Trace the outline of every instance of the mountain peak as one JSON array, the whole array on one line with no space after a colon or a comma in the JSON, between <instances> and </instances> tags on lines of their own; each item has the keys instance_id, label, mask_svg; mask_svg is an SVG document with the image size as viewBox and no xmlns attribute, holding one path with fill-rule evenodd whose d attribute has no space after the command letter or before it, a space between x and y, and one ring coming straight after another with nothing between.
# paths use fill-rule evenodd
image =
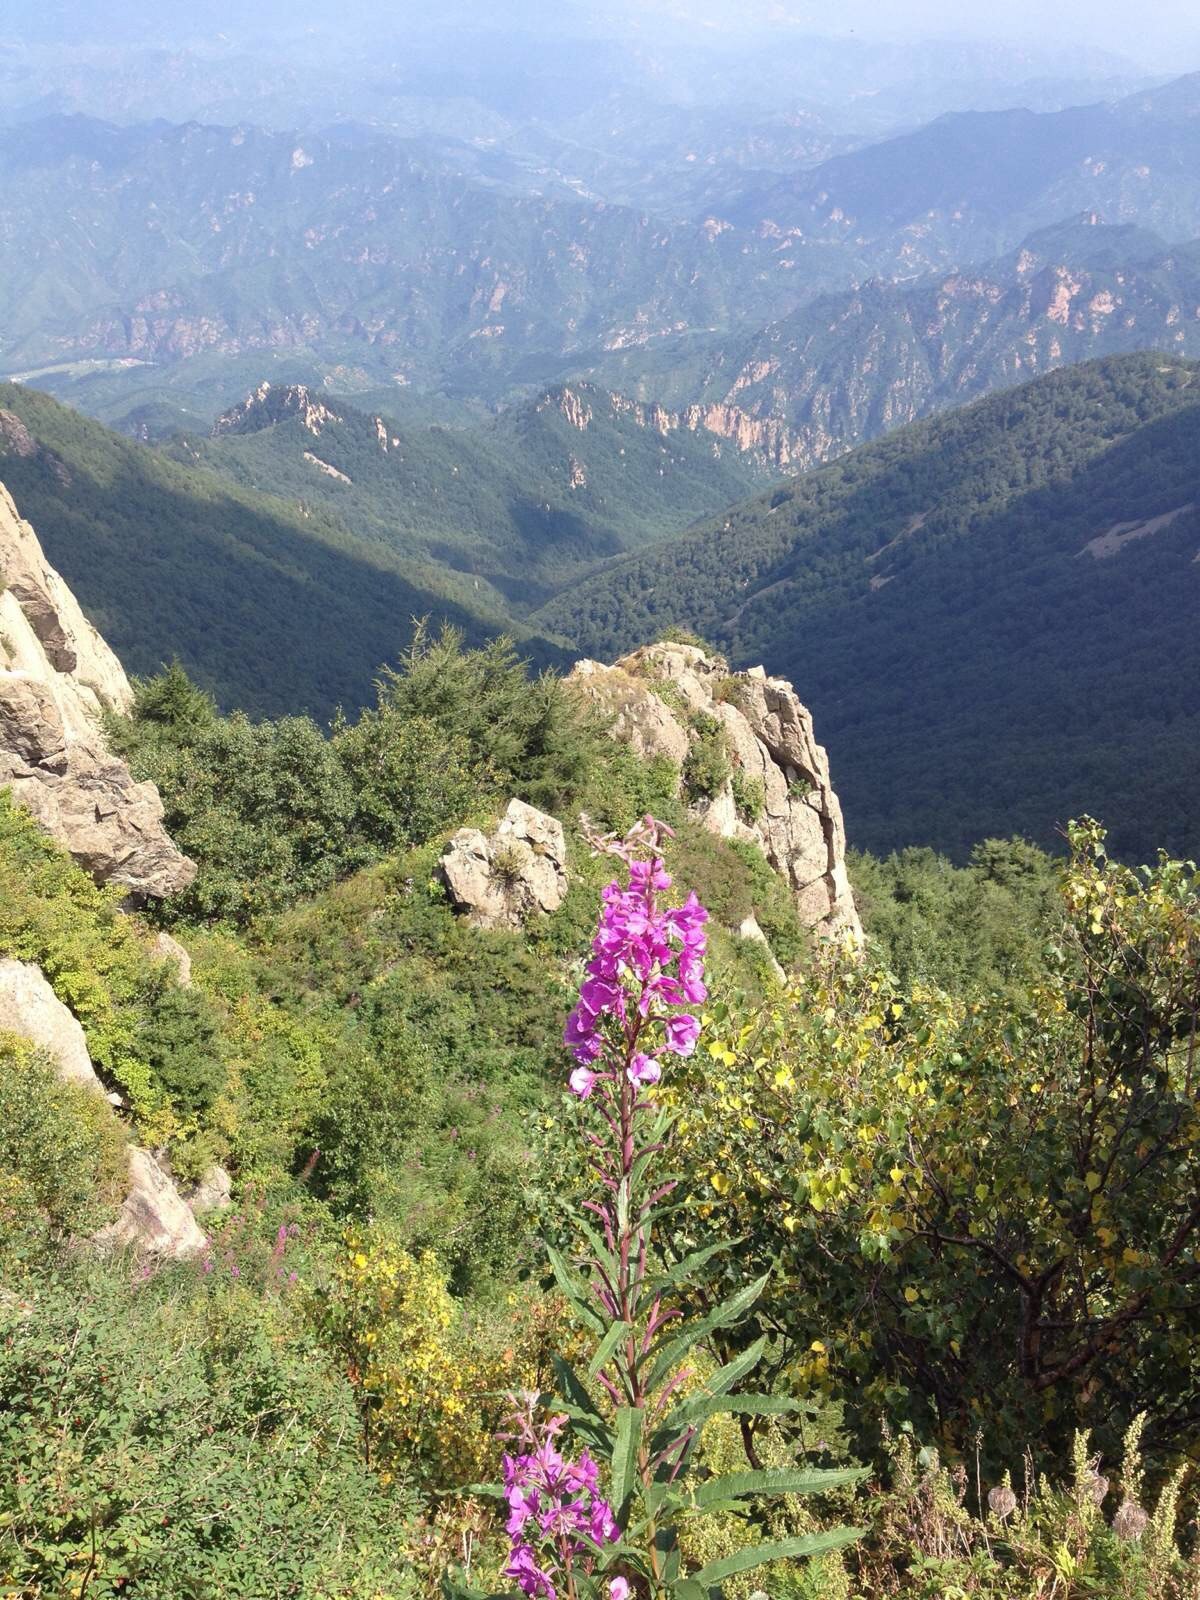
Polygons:
<instances>
[{"instance_id":1,"label":"mountain peak","mask_svg":"<svg viewBox=\"0 0 1200 1600\"><path fill-rule=\"evenodd\" d=\"M293 419L299 420L304 428L316 438L327 424L345 420L327 402L326 397L302 384L274 386L265 379L246 399L217 418L212 429L212 436L254 433Z\"/></svg>"}]
</instances>

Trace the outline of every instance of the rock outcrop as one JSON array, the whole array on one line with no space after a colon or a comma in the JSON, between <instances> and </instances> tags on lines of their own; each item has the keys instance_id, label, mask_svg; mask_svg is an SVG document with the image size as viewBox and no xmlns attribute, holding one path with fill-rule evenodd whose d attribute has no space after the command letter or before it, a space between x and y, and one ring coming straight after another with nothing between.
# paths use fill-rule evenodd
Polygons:
<instances>
[{"instance_id":1,"label":"rock outcrop","mask_svg":"<svg viewBox=\"0 0 1200 1600\"><path fill-rule=\"evenodd\" d=\"M119 661L85 617L66 584L46 560L33 529L21 520L7 491L0 484L0 783L98 881L115 884L138 896L164 896L185 888L196 868L175 846L163 828L161 800L153 783L135 783L127 767L108 750L98 723L104 709L124 710L132 695Z\"/></svg>"},{"instance_id":2,"label":"rock outcrop","mask_svg":"<svg viewBox=\"0 0 1200 1600\"><path fill-rule=\"evenodd\" d=\"M681 770L681 789L689 755L708 730L719 729L729 775L712 785L712 793L692 793L691 813L716 834L753 841L792 889L800 919L818 938L848 938L857 945L863 936L845 866L845 838L840 806L831 782L826 751L816 742L811 715L786 680L768 677L761 667L735 673L697 647L672 642L641 648L608 667L588 659L577 664L569 679L613 716L613 735L629 743L643 758L664 757Z\"/></svg>"},{"instance_id":3,"label":"rock outcrop","mask_svg":"<svg viewBox=\"0 0 1200 1600\"><path fill-rule=\"evenodd\" d=\"M104 1094L103 1087L93 1068L82 1025L60 1000L38 966L6 958L0 960L0 1031L28 1040L53 1058L62 1079Z\"/></svg>"},{"instance_id":4,"label":"rock outcrop","mask_svg":"<svg viewBox=\"0 0 1200 1600\"><path fill-rule=\"evenodd\" d=\"M62 1078L107 1098L92 1064L81 1024L58 998L42 971L35 965L0 958L0 1030L24 1038L53 1059ZM122 1246L162 1259L181 1259L198 1253L206 1244L205 1237L171 1178L149 1151L129 1146L129 1188L117 1218L97 1236L97 1242L109 1247Z\"/></svg>"},{"instance_id":5,"label":"rock outcrop","mask_svg":"<svg viewBox=\"0 0 1200 1600\"><path fill-rule=\"evenodd\" d=\"M190 1207L180 1194L173 1180L149 1151L131 1145L129 1153L130 1188L116 1220L97 1235L96 1242L109 1248L126 1248L162 1260L181 1260L197 1255L206 1247L207 1241Z\"/></svg>"},{"instance_id":6,"label":"rock outcrop","mask_svg":"<svg viewBox=\"0 0 1200 1600\"><path fill-rule=\"evenodd\" d=\"M471 828L460 829L453 835L438 865L454 906L478 926L486 928L519 928L532 916L554 912L561 904L568 888L565 835L561 822L514 798L491 836Z\"/></svg>"}]
</instances>

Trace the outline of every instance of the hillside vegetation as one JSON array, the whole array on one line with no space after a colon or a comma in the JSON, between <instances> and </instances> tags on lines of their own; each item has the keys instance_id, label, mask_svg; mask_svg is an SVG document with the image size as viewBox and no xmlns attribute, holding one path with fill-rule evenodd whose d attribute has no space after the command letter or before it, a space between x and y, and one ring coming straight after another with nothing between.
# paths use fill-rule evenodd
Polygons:
<instances>
[{"instance_id":1,"label":"hillside vegetation","mask_svg":"<svg viewBox=\"0 0 1200 1600\"><path fill-rule=\"evenodd\" d=\"M1069 816L1089 809L1111 817L1114 850L1144 860L1160 840L1182 852L1196 851L1197 715L1190 689L1200 669L1192 618L1200 591L1200 398L1193 364L1142 354L1071 368L873 444L567 591L533 619L602 658L670 624L689 626L727 648L738 663L762 661L800 685L828 745L856 844L877 850L924 842L963 858L978 836L1016 829L1051 847Z\"/></svg>"},{"instance_id":2,"label":"hillside vegetation","mask_svg":"<svg viewBox=\"0 0 1200 1600\"><path fill-rule=\"evenodd\" d=\"M112 729L137 772L160 782L169 822L200 864L195 886L155 911L193 956L192 989L149 960L146 925L91 881L0 796L0 953L39 963L80 1018L98 1070L129 1104L128 1131L57 1083L47 1061L0 1036L0 1571L19 1594L294 1596L302 1600L430 1600L440 1592L513 1593L520 1541L475 1486L500 1471L505 1390L567 1390L574 1433L555 1442L620 1518L585 1560L633 1583L648 1559L633 1511L652 1493L678 1572L660 1591L744 1600L764 1581L786 1597L1033 1600L1065 1569L1061 1595L1187 1600L1196 1576L1176 1529L1191 1513L1177 1468L1193 1449L1200 1377L1186 1309L1194 1274L1200 885L1178 862L1137 875L1109 861L1098 826L1078 825L1065 867L1020 840L987 840L964 871L925 851L856 864L871 941L865 956L810 950L783 982L734 930L779 887L762 860L690 823L658 768L620 750L556 677L532 683L504 645L471 652L450 636L421 640L384 683L376 709L326 738L312 723L223 717L178 668L140 686L132 716ZM563 1034L606 881L625 873L575 826L582 807L600 828L624 829L649 808L673 825L655 916L686 935L692 995L702 962L708 994L679 1014L638 1118L664 1109L679 1183L653 1237L674 1316L652 1341L660 1386L689 1364L670 1414L698 1419L685 1450L688 1497L656 1489L618 1443L636 1425L593 1375L624 1359L589 1297L587 1229L579 1221L606 1126L588 1099L568 1110ZM552 806L567 821L572 887L559 911L520 930L485 931L456 916L433 869L453 828L494 814L514 790ZM234 1175L235 1205L207 1218L207 1252L159 1273L97 1256L78 1239L110 1215L125 1131L160 1149L185 1181L219 1158ZM630 905L608 892L603 917L616 938Z\"/></svg>"},{"instance_id":3,"label":"hillside vegetation","mask_svg":"<svg viewBox=\"0 0 1200 1600\"><path fill-rule=\"evenodd\" d=\"M326 719L338 708L369 703L378 667L411 640L414 617L454 622L474 642L504 630L507 618L484 605L469 579L364 535L315 501L310 507L231 483L227 477L177 462L110 431L36 391L0 384L0 473L24 518L35 525L48 557L75 591L88 614L133 672L152 673L177 656L227 705L237 704L258 715L307 709Z\"/></svg>"},{"instance_id":4,"label":"hillside vegetation","mask_svg":"<svg viewBox=\"0 0 1200 1600\"><path fill-rule=\"evenodd\" d=\"M645 547L746 496L775 476L751 456L701 430L697 432L590 385L571 385L511 409L490 423L457 429L398 425L388 414L370 415L336 398L295 388L260 390L217 421L210 438L186 433L165 447L174 459L205 465L242 486L268 491L305 508L320 508L361 537L378 541L392 551L461 573L484 604L521 615L569 581L619 554Z\"/></svg>"}]
</instances>

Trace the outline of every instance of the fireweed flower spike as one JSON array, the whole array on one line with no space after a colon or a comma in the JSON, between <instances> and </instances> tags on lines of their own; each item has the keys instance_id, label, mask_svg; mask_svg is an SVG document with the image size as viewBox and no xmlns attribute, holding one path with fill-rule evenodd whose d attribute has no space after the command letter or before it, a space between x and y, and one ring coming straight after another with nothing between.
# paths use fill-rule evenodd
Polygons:
<instances>
[{"instance_id":1,"label":"fireweed flower spike","mask_svg":"<svg viewBox=\"0 0 1200 1600\"><path fill-rule=\"evenodd\" d=\"M677 1185L654 1173L671 1140L672 1113L657 1103L657 1088L674 1060L695 1054L702 1024L692 1009L705 1001L706 910L692 893L678 906L665 903L673 884L663 862L665 827L648 816L623 839L589 837L594 849L617 857L625 872L603 890L600 919L564 1040L574 1060L567 1086L587 1110L581 1116L593 1187L575 1231L587 1241L581 1272L550 1244L547 1252L561 1291L597 1342L587 1373L611 1403L599 1407L587 1383L564 1361L556 1360L562 1414L545 1415L542 1396L521 1396L506 1442L503 1486L511 1545L505 1576L530 1600L666 1600L715 1589L732 1572L850 1542L859 1530L840 1530L753 1546L693 1571L687 1570L678 1531L697 1509L687 1484L704 1419L721 1411L742 1416L781 1410L778 1398L731 1392L755 1366L755 1348L711 1378L706 1394L687 1395L688 1355L712 1328L733 1326L745 1316L767 1279L746 1285L702 1316L685 1320L687 1270L737 1241L717 1238L676 1263L655 1249L656 1224ZM765 1494L803 1494L857 1480L859 1472L797 1469L731 1474L718 1485L752 1522L754 1500ZM572 1457L558 1442L568 1423L585 1448ZM473 1591L450 1586L460 1600L483 1600Z\"/></svg>"},{"instance_id":2,"label":"fireweed flower spike","mask_svg":"<svg viewBox=\"0 0 1200 1600\"><path fill-rule=\"evenodd\" d=\"M574 1461L564 1456L555 1443L567 1420L564 1416L538 1417L538 1395L529 1394L513 1398L517 1407L509 1421L509 1432L501 1436L514 1447L503 1458L503 1487L509 1512L506 1527L511 1543L509 1559L504 1571L524 1595L540 1600L567 1600L576 1594L576 1578L591 1571L600 1548L620 1537L612 1509L599 1493L599 1467L585 1449Z\"/></svg>"}]
</instances>

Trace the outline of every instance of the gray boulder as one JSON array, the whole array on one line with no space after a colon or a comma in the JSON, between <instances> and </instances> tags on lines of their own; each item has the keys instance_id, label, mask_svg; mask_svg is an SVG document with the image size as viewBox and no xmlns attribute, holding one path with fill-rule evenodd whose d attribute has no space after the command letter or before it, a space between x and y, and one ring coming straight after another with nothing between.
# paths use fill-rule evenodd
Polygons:
<instances>
[{"instance_id":1,"label":"gray boulder","mask_svg":"<svg viewBox=\"0 0 1200 1600\"><path fill-rule=\"evenodd\" d=\"M532 916L549 914L559 908L567 892L566 843L561 822L514 798L494 832L489 837L477 829L462 828L451 838L438 866L454 906L477 926L488 928L519 928Z\"/></svg>"},{"instance_id":2,"label":"gray boulder","mask_svg":"<svg viewBox=\"0 0 1200 1600\"><path fill-rule=\"evenodd\" d=\"M166 896L188 886L195 874L195 865L179 851L164 830L161 800L153 783L135 783L126 765L108 751L98 721L103 710L127 710L132 692L118 660L84 616L69 588L46 560L33 529L21 520L7 491L0 484L0 783L98 882L114 884L138 896Z\"/></svg>"}]
</instances>

